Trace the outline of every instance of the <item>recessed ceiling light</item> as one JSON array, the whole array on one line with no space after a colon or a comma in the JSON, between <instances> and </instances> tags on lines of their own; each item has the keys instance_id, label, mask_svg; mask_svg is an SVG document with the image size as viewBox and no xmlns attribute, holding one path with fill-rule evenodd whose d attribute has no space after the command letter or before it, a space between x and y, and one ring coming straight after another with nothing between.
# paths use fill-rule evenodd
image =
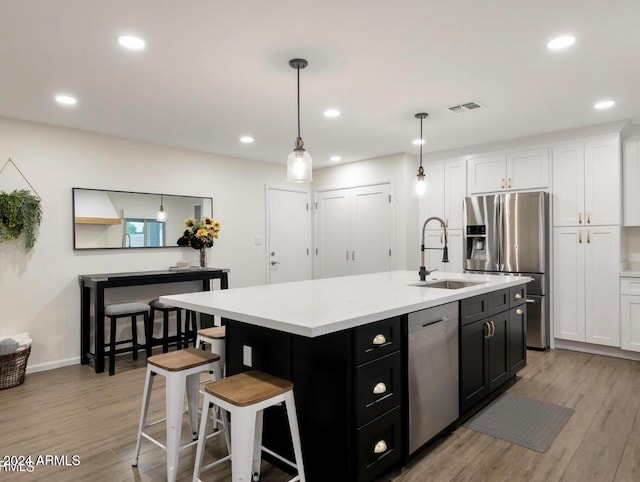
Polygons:
<instances>
[{"instance_id":1,"label":"recessed ceiling light","mask_svg":"<svg viewBox=\"0 0 640 482\"><path fill-rule=\"evenodd\" d=\"M341 156L340 156L335 155L330 157L330 161L335 162L341 161L342 160Z\"/></svg>"},{"instance_id":2,"label":"recessed ceiling light","mask_svg":"<svg viewBox=\"0 0 640 482\"><path fill-rule=\"evenodd\" d=\"M412 141L413 145L420 145L425 144L425 140L423 139L416 139Z\"/></svg>"},{"instance_id":3,"label":"recessed ceiling light","mask_svg":"<svg viewBox=\"0 0 640 482\"><path fill-rule=\"evenodd\" d=\"M324 116L330 118L334 118L340 116L340 111L332 108L333 109L328 109L324 111Z\"/></svg>"},{"instance_id":4,"label":"recessed ceiling light","mask_svg":"<svg viewBox=\"0 0 640 482\"><path fill-rule=\"evenodd\" d=\"M129 35L122 35L117 38L118 43L123 47L132 50L140 50L144 49L146 45L145 41L141 38L135 36Z\"/></svg>"},{"instance_id":5,"label":"recessed ceiling light","mask_svg":"<svg viewBox=\"0 0 640 482\"><path fill-rule=\"evenodd\" d=\"M77 104L77 99L71 96L62 94L60 94L55 96L55 100L59 103L65 105L73 105Z\"/></svg>"},{"instance_id":6,"label":"recessed ceiling light","mask_svg":"<svg viewBox=\"0 0 640 482\"><path fill-rule=\"evenodd\" d=\"M615 104L616 103L612 100L605 100L597 102L594 106L594 108L598 110L603 110L608 109L614 106Z\"/></svg>"},{"instance_id":7,"label":"recessed ceiling light","mask_svg":"<svg viewBox=\"0 0 640 482\"><path fill-rule=\"evenodd\" d=\"M548 49L553 50L557 50L567 48L575 43L575 37L570 35L557 37L549 41L547 44Z\"/></svg>"},{"instance_id":8,"label":"recessed ceiling light","mask_svg":"<svg viewBox=\"0 0 640 482\"><path fill-rule=\"evenodd\" d=\"M254 138L250 136L243 136L239 138L242 143L249 144L254 142Z\"/></svg>"}]
</instances>

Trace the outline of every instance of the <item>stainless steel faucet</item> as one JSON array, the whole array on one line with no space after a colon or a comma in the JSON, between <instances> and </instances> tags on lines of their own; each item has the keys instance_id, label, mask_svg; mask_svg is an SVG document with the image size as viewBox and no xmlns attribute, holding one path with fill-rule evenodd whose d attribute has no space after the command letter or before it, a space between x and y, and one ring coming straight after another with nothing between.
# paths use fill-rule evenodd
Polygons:
<instances>
[{"instance_id":1,"label":"stainless steel faucet","mask_svg":"<svg viewBox=\"0 0 640 482\"><path fill-rule=\"evenodd\" d=\"M439 221L444 231L444 243L442 263L449 263L448 254L448 235L447 231L446 224L441 218L434 216L430 217L424 222L422 230L421 253L421 264L419 272L420 281L426 281L426 276L427 276L438 269L435 269L430 271L426 269L425 264L425 259L424 253L425 249L441 249L439 248L425 248L425 233L426 227L429 222L433 220Z\"/></svg>"}]
</instances>

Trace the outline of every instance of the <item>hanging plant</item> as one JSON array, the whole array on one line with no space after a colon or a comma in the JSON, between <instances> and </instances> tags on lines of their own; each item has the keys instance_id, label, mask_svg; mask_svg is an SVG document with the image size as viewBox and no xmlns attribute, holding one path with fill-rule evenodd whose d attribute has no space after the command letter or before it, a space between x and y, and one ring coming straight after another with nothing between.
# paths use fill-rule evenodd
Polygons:
<instances>
[{"instance_id":1,"label":"hanging plant","mask_svg":"<svg viewBox=\"0 0 640 482\"><path fill-rule=\"evenodd\" d=\"M32 194L27 190L15 190L9 194L4 191L0 191L0 243L7 242L18 238L24 234L25 251L30 251L35 244L37 237L37 232L41 221L42 213L40 203L40 198Z\"/></svg>"}]
</instances>

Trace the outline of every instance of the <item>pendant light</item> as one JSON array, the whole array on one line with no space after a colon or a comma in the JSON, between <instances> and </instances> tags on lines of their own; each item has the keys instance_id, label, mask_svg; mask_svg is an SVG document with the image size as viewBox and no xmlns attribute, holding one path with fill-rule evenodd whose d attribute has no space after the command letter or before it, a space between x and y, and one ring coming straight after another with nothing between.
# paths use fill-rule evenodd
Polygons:
<instances>
[{"instance_id":1,"label":"pendant light","mask_svg":"<svg viewBox=\"0 0 640 482\"><path fill-rule=\"evenodd\" d=\"M292 182L312 182L312 159L308 152L305 151L303 141L300 134L300 69L305 68L308 64L307 60L303 59L290 59L289 66L297 70L297 108L298 132L293 152L288 156L287 163L287 181Z\"/></svg>"},{"instance_id":2,"label":"pendant light","mask_svg":"<svg viewBox=\"0 0 640 482\"><path fill-rule=\"evenodd\" d=\"M159 222L166 222L167 220L167 214L163 206L163 195L161 195L161 202L159 210L157 212L156 217L156 221Z\"/></svg>"},{"instance_id":3,"label":"pendant light","mask_svg":"<svg viewBox=\"0 0 640 482\"><path fill-rule=\"evenodd\" d=\"M415 198L422 198L426 197L427 191L427 185L426 178L422 164L422 154L424 141L423 136L423 120L429 115L426 113L418 113L414 116L420 120L420 137L419 141L420 145L420 162L417 176L414 179L412 185L412 196Z\"/></svg>"}]
</instances>

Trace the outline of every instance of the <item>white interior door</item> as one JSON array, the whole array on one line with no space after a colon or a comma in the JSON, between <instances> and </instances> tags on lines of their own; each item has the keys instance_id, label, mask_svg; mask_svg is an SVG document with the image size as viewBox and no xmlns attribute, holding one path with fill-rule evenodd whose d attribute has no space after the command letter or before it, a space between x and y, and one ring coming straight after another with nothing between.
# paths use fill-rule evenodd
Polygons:
<instances>
[{"instance_id":1,"label":"white interior door","mask_svg":"<svg viewBox=\"0 0 640 482\"><path fill-rule=\"evenodd\" d=\"M267 234L267 270L269 283L278 283L306 280L311 278L310 231L308 193L306 192L267 188L268 221Z\"/></svg>"},{"instance_id":2,"label":"white interior door","mask_svg":"<svg viewBox=\"0 0 640 482\"><path fill-rule=\"evenodd\" d=\"M351 250L353 266L353 274L359 274L389 271L391 264L391 253L390 249L391 239L391 213L390 190L389 183L371 186L351 188Z\"/></svg>"},{"instance_id":3,"label":"white interior door","mask_svg":"<svg viewBox=\"0 0 640 482\"><path fill-rule=\"evenodd\" d=\"M318 192L317 197L316 226L317 231L316 235L318 252L317 261L317 277L322 278L349 275L351 270L350 259L350 189L345 189Z\"/></svg>"}]
</instances>

